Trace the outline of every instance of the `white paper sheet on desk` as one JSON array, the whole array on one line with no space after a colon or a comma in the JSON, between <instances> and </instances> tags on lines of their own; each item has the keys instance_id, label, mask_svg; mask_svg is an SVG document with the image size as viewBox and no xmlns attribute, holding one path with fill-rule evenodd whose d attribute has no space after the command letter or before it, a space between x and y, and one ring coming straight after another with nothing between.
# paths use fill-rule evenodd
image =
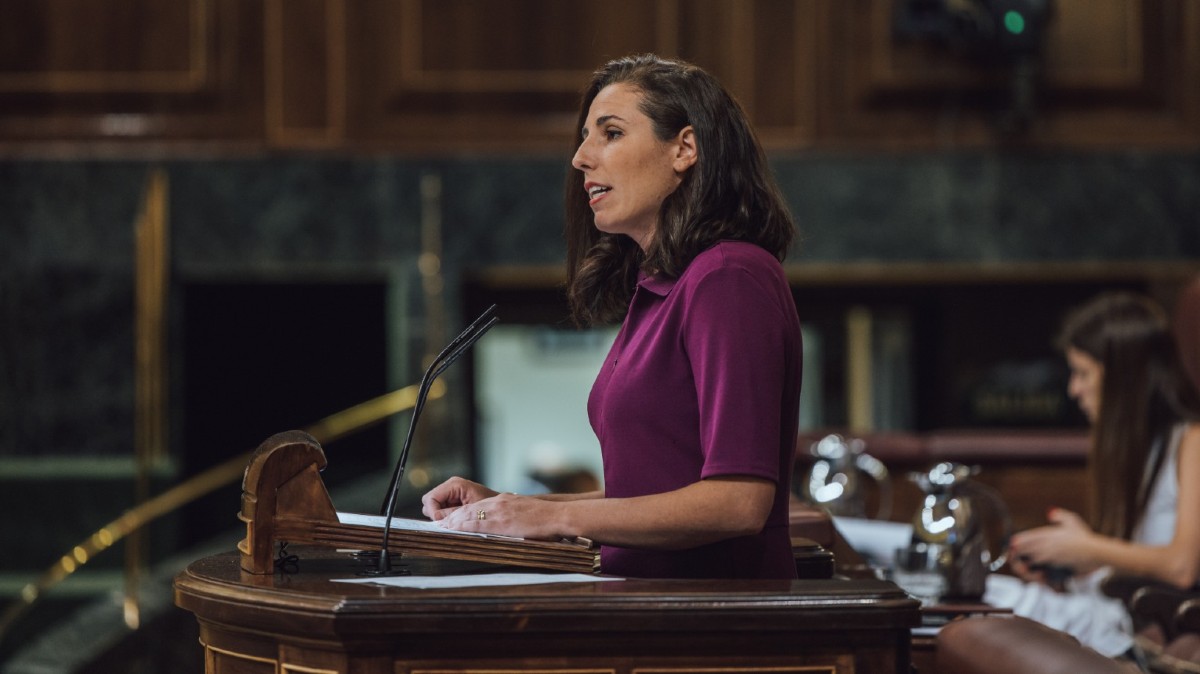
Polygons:
<instances>
[{"instance_id":1,"label":"white paper sheet on desk","mask_svg":"<svg viewBox=\"0 0 1200 674\"><path fill-rule=\"evenodd\" d=\"M912 524L835 516L832 523L850 547L868 559L869 563L878 566L889 568L894 564L895 549L910 545L912 534Z\"/></svg>"},{"instance_id":2,"label":"white paper sheet on desk","mask_svg":"<svg viewBox=\"0 0 1200 674\"><path fill-rule=\"evenodd\" d=\"M452 534L472 536L486 538L505 538L513 540L524 540L515 537L447 529L432 521L393 517L390 528L409 531L417 531L440 534ZM341 512L337 512L339 523L360 526L368 526L382 529L385 522L385 516Z\"/></svg>"},{"instance_id":3,"label":"white paper sheet on desk","mask_svg":"<svg viewBox=\"0 0 1200 674\"><path fill-rule=\"evenodd\" d=\"M586 574L556 573L497 573L493 574L479 574L440 576L398 576L363 578L333 579L337 582L378 584L393 587L424 589L439 589L490 586L507 586L552 583L594 582L624 580L618 577L600 577Z\"/></svg>"}]
</instances>

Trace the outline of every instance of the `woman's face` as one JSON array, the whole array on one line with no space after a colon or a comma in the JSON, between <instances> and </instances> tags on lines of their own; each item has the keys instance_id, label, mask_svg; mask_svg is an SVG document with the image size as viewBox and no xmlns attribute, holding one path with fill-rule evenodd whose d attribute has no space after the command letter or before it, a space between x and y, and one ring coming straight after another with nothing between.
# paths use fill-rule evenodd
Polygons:
<instances>
[{"instance_id":1,"label":"woman's face","mask_svg":"<svg viewBox=\"0 0 1200 674\"><path fill-rule=\"evenodd\" d=\"M651 119L641 111L642 92L628 85L619 83L610 85L601 90L590 105L582 132L583 138L571 164L582 173L596 227L603 232L631 236L645 251L652 239L660 207L664 199L679 186L685 171L697 160L693 129L687 126L674 138L662 142L654 133Z\"/></svg>"},{"instance_id":2,"label":"woman's face","mask_svg":"<svg viewBox=\"0 0 1200 674\"><path fill-rule=\"evenodd\" d=\"M1066 350L1066 357L1070 371L1070 377L1068 385L1068 395L1076 401L1082 411L1092 424L1096 422L1099 409L1104 369L1102 364L1084 351L1069 346Z\"/></svg>"}]
</instances>

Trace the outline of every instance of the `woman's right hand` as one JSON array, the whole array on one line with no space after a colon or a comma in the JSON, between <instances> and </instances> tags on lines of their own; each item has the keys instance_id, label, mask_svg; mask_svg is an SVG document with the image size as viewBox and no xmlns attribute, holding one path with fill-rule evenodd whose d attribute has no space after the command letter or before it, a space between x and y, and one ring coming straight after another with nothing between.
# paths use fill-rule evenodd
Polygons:
<instances>
[{"instance_id":1,"label":"woman's right hand","mask_svg":"<svg viewBox=\"0 0 1200 674\"><path fill-rule=\"evenodd\" d=\"M1048 512L1049 525L1034 528L1015 534L1010 542L1010 551L1014 557L1013 571L1021 578L1055 585L1048 575L1061 574L1065 568L1080 574L1089 573L1100 566L1092 550L1093 544L1098 537L1080 515L1064 509L1056 508Z\"/></svg>"},{"instance_id":2,"label":"woman's right hand","mask_svg":"<svg viewBox=\"0 0 1200 674\"><path fill-rule=\"evenodd\" d=\"M462 506L467 505L495 496L499 493L481 484L457 476L449 479L428 492L422 498L422 511L425 516L435 521L442 519Z\"/></svg>"}]
</instances>

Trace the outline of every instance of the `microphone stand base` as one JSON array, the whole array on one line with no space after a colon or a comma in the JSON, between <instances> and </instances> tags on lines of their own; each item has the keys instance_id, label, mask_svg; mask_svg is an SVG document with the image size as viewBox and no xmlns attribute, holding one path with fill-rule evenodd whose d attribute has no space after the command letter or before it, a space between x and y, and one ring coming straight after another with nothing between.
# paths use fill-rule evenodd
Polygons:
<instances>
[{"instance_id":1,"label":"microphone stand base","mask_svg":"<svg viewBox=\"0 0 1200 674\"><path fill-rule=\"evenodd\" d=\"M390 554L386 555L381 551L366 550L368 551L358 551L354 553L355 558L370 563L360 569L356 575L361 576L409 576L411 572L406 565L393 566Z\"/></svg>"},{"instance_id":2,"label":"microphone stand base","mask_svg":"<svg viewBox=\"0 0 1200 674\"><path fill-rule=\"evenodd\" d=\"M365 568L359 571L356 575L362 577L407 576L411 575L411 571L405 567L383 569L375 568Z\"/></svg>"}]
</instances>

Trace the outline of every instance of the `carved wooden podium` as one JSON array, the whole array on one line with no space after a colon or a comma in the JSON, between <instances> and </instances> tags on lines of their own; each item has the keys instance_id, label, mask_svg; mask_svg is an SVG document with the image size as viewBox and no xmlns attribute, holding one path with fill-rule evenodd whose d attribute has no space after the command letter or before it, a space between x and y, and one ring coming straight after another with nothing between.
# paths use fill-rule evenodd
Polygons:
<instances>
[{"instance_id":1,"label":"carved wooden podium","mask_svg":"<svg viewBox=\"0 0 1200 674\"><path fill-rule=\"evenodd\" d=\"M175 604L196 615L207 674L351 674L856 674L910 674L910 629L920 622L919 604L891 583L875 580L815 579L789 580L597 580L593 582L427 590L334 581L360 578L373 561L339 548L378 550L382 544L382 528L344 524L319 476L327 461L318 443L305 433L293 431L272 436L257 449L244 474L241 516L248 530L237 550L196 561L175 578ZM596 571L596 550L585 545L393 530L388 548L406 554L405 563L412 576L487 573L516 565L566 571ZM819 535L826 522L808 512L798 512L792 526L799 532L798 567L819 568L829 561L829 552L802 535ZM276 544L283 540L300 559L296 573L276 573L273 556Z\"/></svg>"},{"instance_id":2,"label":"carved wooden podium","mask_svg":"<svg viewBox=\"0 0 1200 674\"><path fill-rule=\"evenodd\" d=\"M425 590L332 581L355 577L362 560L322 547L304 551L298 574L259 575L243 571L239 553L230 552L196 561L175 578L175 604L197 616L201 650L208 674L333 674L910 674L910 629L920 623L919 604L889 582L873 580L637 580ZM484 564L433 558L414 558L407 563L414 576L487 571Z\"/></svg>"},{"instance_id":3,"label":"carved wooden podium","mask_svg":"<svg viewBox=\"0 0 1200 674\"><path fill-rule=\"evenodd\" d=\"M370 551L382 548L382 527L344 522L333 504L320 475L328 462L318 441L302 431L287 431L268 438L255 450L244 474L242 502L238 517L246 524L246 536L238 545L244 571L257 574L270 574L275 572L275 550L278 543ZM388 550L409 557L432 557L483 562L548 570L590 573L599 572L599 552L595 545L582 540L550 542L461 534L441 530L434 532L393 527L389 535ZM830 518L825 513L794 503L790 519L793 553L800 578L825 578L833 575L833 558L828 548L835 538ZM393 523L416 523L412 520L398 519Z\"/></svg>"},{"instance_id":4,"label":"carved wooden podium","mask_svg":"<svg viewBox=\"0 0 1200 674\"><path fill-rule=\"evenodd\" d=\"M243 570L257 574L270 574L275 572L275 549L277 543L361 550L381 550L383 543L383 527L345 523L335 509L319 473L327 466L324 453L316 439L301 431L288 431L271 436L256 449L245 471L240 519L246 523L246 537L238 545ZM598 549L590 543L571 541L550 542L461 534L449 531L412 530L393 527L388 536L388 548L391 553L485 562L550 570L595 573L599 567ZM393 522L403 524L406 520L398 518Z\"/></svg>"}]
</instances>

